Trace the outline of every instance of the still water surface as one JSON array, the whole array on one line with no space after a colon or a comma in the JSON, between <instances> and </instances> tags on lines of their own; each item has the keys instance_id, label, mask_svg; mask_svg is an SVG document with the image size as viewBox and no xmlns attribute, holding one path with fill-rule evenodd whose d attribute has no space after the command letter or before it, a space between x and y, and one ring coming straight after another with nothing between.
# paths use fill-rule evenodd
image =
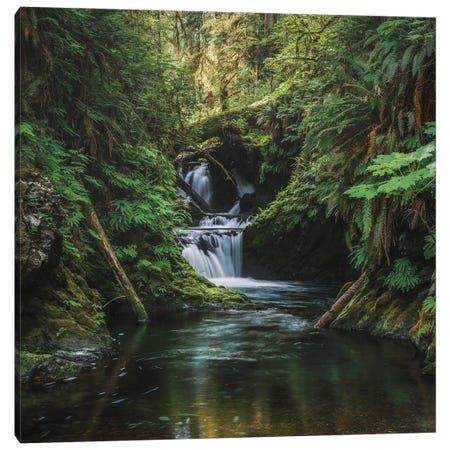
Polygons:
<instances>
[{"instance_id":1,"label":"still water surface","mask_svg":"<svg viewBox=\"0 0 450 450\"><path fill-rule=\"evenodd\" d=\"M435 431L435 387L433 379L421 376L414 348L408 343L374 338L364 335L331 331L318 331L313 328L314 320L328 307L337 291L334 287L295 283L267 282L245 279L224 279L215 282L240 289L263 308L258 311L236 311L178 314L156 319L149 325L111 325L110 329L116 340L117 354L107 364L98 364L97 369L70 381L63 381L45 388L25 388L22 400L22 439L27 442L46 441L231 437Z\"/></svg>"}]
</instances>

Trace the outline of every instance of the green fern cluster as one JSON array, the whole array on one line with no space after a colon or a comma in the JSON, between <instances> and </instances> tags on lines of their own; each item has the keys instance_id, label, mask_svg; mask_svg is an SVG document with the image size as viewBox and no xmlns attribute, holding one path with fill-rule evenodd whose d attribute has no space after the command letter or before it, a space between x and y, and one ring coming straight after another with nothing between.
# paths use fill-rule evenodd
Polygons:
<instances>
[{"instance_id":1,"label":"green fern cluster","mask_svg":"<svg viewBox=\"0 0 450 450\"><path fill-rule=\"evenodd\" d=\"M434 140L414 151L406 153L396 152L384 155L378 155L367 168L367 172L375 177L374 181L353 186L346 191L346 194L353 198L363 199L369 201L380 195L397 199L403 204L407 204L413 196L417 196L425 190L434 188L435 180L435 168L436 162L435 157L436 145Z\"/></svg>"},{"instance_id":2,"label":"green fern cluster","mask_svg":"<svg viewBox=\"0 0 450 450\"><path fill-rule=\"evenodd\" d=\"M419 283L420 279L417 273L416 269L409 259L404 257L396 259L393 265L393 268L385 278L384 283L387 288L391 290L397 290L404 293L408 292L415 288Z\"/></svg>"},{"instance_id":3,"label":"green fern cluster","mask_svg":"<svg viewBox=\"0 0 450 450\"><path fill-rule=\"evenodd\" d=\"M423 302L423 310L428 314L432 314L433 316L436 312L436 298L433 296L427 296Z\"/></svg>"},{"instance_id":4,"label":"green fern cluster","mask_svg":"<svg viewBox=\"0 0 450 450\"><path fill-rule=\"evenodd\" d=\"M422 309L425 312L427 319L420 327L418 330L417 335L420 338L424 336L431 336L435 334L436 328L436 321L435 317L436 313L436 298L433 296L429 296L424 299Z\"/></svg>"},{"instance_id":5,"label":"green fern cluster","mask_svg":"<svg viewBox=\"0 0 450 450\"><path fill-rule=\"evenodd\" d=\"M435 230L429 234L425 237L424 242L425 242L423 250L425 259L429 260L430 259L434 258L436 254L436 235Z\"/></svg>"},{"instance_id":6,"label":"green fern cluster","mask_svg":"<svg viewBox=\"0 0 450 450\"><path fill-rule=\"evenodd\" d=\"M17 127L16 135L22 163L22 167L30 166L39 169L52 183L64 202L65 213L60 231L63 237L63 249L68 255L79 257L80 253L78 248L73 244L72 234L80 225L84 219L82 207L89 202L89 194L81 180L90 158L80 151L66 149L60 142L41 129L28 122L24 122Z\"/></svg>"},{"instance_id":7,"label":"green fern cluster","mask_svg":"<svg viewBox=\"0 0 450 450\"><path fill-rule=\"evenodd\" d=\"M434 201L435 197L436 125L433 111L435 48L435 28L433 20L400 18L343 18L329 20L326 30L321 36L321 46L303 48L301 39L295 49L284 46L282 54L273 56L270 63L276 73L287 72L292 60L299 66L308 65L308 72L285 77L273 95L277 105L262 112L261 121L267 129L284 131L282 141L295 146L296 161L288 184L271 205L257 216L255 223L260 229L273 229L272 237L280 233L302 232L302 227L314 226L313 220L331 218L345 225L345 237L351 264L359 270L373 265L389 268L396 259L417 258L404 239L399 246L400 237L415 233L423 240L425 258L433 259L433 236L429 234L434 228L435 216ZM407 267L400 262L391 269L393 273L388 279L393 289L411 289L418 281L412 272L401 272ZM312 18L307 28L301 18L278 21L277 34L287 37L293 26L307 35L316 18ZM313 55L307 62L301 59ZM292 52L286 60L289 48Z\"/></svg>"}]
</instances>

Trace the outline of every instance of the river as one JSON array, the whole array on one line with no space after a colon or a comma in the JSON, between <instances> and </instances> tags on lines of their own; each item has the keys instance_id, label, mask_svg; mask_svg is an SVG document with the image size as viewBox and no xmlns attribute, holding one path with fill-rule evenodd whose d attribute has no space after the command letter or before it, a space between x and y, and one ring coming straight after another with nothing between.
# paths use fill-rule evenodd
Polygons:
<instances>
[{"instance_id":1,"label":"river","mask_svg":"<svg viewBox=\"0 0 450 450\"><path fill-rule=\"evenodd\" d=\"M97 364L95 370L61 382L40 386L23 385L21 405L22 435L24 442L55 441L280 436L365 433L430 432L435 430L435 379L422 376L418 357L412 343L375 338L364 334L314 329L314 323L333 301L339 287L327 284L257 280L241 277L243 231L251 219L240 216L240 196L228 212L202 217L197 225L179 234L184 256L194 268L217 284L242 291L259 306L258 310L198 312L187 311L156 316L149 325L109 321L108 326L115 341L113 359ZM208 166L203 162L185 174L185 179L210 206L215 202ZM238 194L250 193L253 187L235 173Z\"/></svg>"},{"instance_id":2,"label":"river","mask_svg":"<svg viewBox=\"0 0 450 450\"><path fill-rule=\"evenodd\" d=\"M296 283L269 282L246 279L219 280L239 288L263 308L258 311L231 311L172 314L136 328L135 324L111 324L110 328L116 340L116 354L111 361L70 381L62 381L47 387L26 387L22 399L22 426L24 441L194 438L363 433L435 431L435 387L433 379L422 376L413 346L408 343L334 331L318 331L313 328L314 319L331 303L336 287Z\"/></svg>"}]
</instances>

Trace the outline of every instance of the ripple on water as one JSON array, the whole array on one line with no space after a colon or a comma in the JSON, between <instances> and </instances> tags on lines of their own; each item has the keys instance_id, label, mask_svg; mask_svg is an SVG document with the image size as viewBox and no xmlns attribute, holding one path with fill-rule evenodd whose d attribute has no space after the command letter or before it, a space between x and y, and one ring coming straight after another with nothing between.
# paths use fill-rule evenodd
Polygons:
<instances>
[{"instance_id":1,"label":"ripple on water","mask_svg":"<svg viewBox=\"0 0 450 450\"><path fill-rule=\"evenodd\" d=\"M267 436L402 431L432 431L434 427L434 384L420 377L417 365L398 343L357 335L318 331L313 328L314 320L331 302L333 289L301 283L282 283L244 279L231 280L228 285L247 292L261 306L261 310L219 311L163 319L142 333L122 324L115 330L121 345L117 347L118 356L110 362L114 368L120 358L120 373L127 371L127 376L108 378L111 370L87 372L69 383L57 383L53 389L23 396L22 408L23 416L22 424L27 440L127 439L206 437ZM227 285L226 279L217 284Z\"/></svg>"}]
</instances>

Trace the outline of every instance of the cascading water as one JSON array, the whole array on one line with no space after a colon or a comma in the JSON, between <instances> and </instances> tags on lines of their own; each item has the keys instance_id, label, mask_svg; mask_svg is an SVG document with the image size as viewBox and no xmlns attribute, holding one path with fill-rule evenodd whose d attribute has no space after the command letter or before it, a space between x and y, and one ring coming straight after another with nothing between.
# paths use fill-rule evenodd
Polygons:
<instances>
[{"instance_id":1,"label":"cascading water","mask_svg":"<svg viewBox=\"0 0 450 450\"><path fill-rule=\"evenodd\" d=\"M254 186L250 182L243 178L239 172L235 169L234 168L231 172L235 181L237 190L237 195L238 193L239 198L241 198L246 194L251 194L255 192L255 190Z\"/></svg>"},{"instance_id":2,"label":"cascading water","mask_svg":"<svg viewBox=\"0 0 450 450\"><path fill-rule=\"evenodd\" d=\"M209 170L209 166L207 163L203 163L188 171L184 179L186 183L188 183L197 194L199 194L208 205L211 206L213 199L213 195L212 178Z\"/></svg>"},{"instance_id":3,"label":"cascading water","mask_svg":"<svg viewBox=\"0 0 450 450\"><path fill-rule=\"evenodd\" d=\"M218 278L240 277L242 273L243 253L243 230L249 223L249 219L236 216L239 212L239 199L228 213L220 213L204 216L199 222L197 226L179 232L178 238L183 247L183 256L197 272L211 279ZM214 196L211 177L208 164L203 163L196 166L185 175L184 179L210 206ZM254 187L240 177L239 181L235 178L237 187L245 186L243 190L248 192ZM238 190L238 194L243 195Z\"/></svg>"}]
</instances>

